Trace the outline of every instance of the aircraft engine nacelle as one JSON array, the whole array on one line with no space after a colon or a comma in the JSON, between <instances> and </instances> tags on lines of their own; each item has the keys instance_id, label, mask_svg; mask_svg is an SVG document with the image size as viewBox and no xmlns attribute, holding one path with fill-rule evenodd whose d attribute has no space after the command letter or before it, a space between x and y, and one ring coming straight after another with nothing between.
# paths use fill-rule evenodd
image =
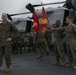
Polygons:
<instances>
[{"instance_id":1,"label":"aircraft engine nacelle","mask_svg":"<svg viewBox=\"0 0 76 75\"><path fill-rule=\"evenodd\" d=\"M66 7L70 9L71 8L76 10L76 0L66 0Z\"/></svg>"}]
</instances>

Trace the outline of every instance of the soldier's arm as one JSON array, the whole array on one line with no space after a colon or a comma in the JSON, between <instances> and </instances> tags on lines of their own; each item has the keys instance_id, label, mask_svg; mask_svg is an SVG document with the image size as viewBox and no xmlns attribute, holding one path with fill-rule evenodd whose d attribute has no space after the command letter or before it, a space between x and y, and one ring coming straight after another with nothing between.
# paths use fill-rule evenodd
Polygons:
<instances>
[{"instance_id":1,"label":"soldier's arm","mask_svg":"<svg viewBox=\"0 0 76 75\"><path fill-rule=\"evenodd\" d=\"M73 25L72 28L74 34L76 35L76 25Z\"/></svg>"},{"instance_id":2,"label":"soldier's arm","mask_svg":"<svg viewBox=\"0 0 76 75\"><path fill-rule=\"evenodd\" d=\"M62 31L64 32L66 27L66 26L62 27L56 28L53 30Z\"/></svg>"},{"instance_id":3,"label":"soldier's arm","mask_svg":"<svg viewBox=\"0 0 76 75\"><path fill-rule=\"evenodd\" d=\"M11 37L14 38L19 36L19 32L15 25L11 24Z\"/></svg>"}]
</instances>

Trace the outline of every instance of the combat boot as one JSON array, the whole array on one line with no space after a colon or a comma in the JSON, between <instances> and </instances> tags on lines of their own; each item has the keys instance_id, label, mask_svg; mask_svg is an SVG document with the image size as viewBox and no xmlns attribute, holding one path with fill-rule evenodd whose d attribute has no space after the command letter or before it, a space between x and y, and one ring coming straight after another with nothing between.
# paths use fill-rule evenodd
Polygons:
<instances>
[{"instance_id":1,"label":"combat boot","mask_svg":"<svg viewBox=\"0 0 76 75\"><path fill-rule=\"evenodd\" d=\"M62 66L66 66L65 60L63 58L61 65Z\"/></svg>"},{"instance_id":2,"label":"combat boot","mask_svg":"<svg viewBox=\"0 0 76 75\"><path fill-rule=\"evenodd\" d=\"M76 66L73 66L73 69L76 69Z\"/></svg>"},{"instance_id":3,"label":"combat boot","mask_svg":"<svg viewBox=\"0 0 76 75\"><path fill-rule=\"evenodd\" d=\"M11 68L7 66L4 71L6 72L10 72L11 70Z\"/></svg>"},{"instance_id":4,"label":"combat boot","mask_svg":"<svg viewBox=\"0 0 76 75\"><path fill-rule=\"evenodd\" d=\"M66 67L73 68L74 68L72 63L66 63Z\"/></svg>"},{"instance_id":5,"label":"combat boot","mask_svg":"<svg viewBox=\"0 0 76 75\"><path fill-rule=\"evenodd\" d=\"M61 65L60 63L60 66L66 66L66 63L64 62L63 61Z\"/></svg>"},{"instance_id":6,"label":"combat boot","mask_svg":"<svg viewBox=\"0 0 76 75\"><path fill-rule=\"evenodd\" d=\"M59 63L61 62L57 60L57 62L52 65L62 65Z\"/></svg>"},{"instance_id":7,"label":"combat boot","mask_svg":"<svg viewBox=\"0 0 76 75\"><path fill-rule=\"evenodd\" d=\"M42 55L39 55L37 58L37 60L42 58Z\"/></svg>"}]
</instances>

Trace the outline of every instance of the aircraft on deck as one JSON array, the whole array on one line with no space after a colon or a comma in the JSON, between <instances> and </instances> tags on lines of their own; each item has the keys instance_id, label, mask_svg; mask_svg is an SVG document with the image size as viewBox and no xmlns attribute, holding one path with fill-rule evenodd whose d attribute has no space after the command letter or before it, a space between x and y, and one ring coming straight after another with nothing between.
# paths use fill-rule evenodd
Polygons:
<instances>
[{"instance_id":1,"label":"aircraft on deck","mask_svg":"<svg viewBox=\"0 0 76 75\"><path fill-rule=\"evenodd\" d=\"M75 6L76 0L65 0L67 1L57 2L51 3L41 4L33 5L30 3L25 6L25 8L26 8L31 12L27 12L12 14L7 14L9 19L17 26L20 32L30 32L32 27L33 22L32 24L33 20L33 14L35 10L39 18L41 17L41 11L42 9L36 11L36 9L35 8L43 5L44 7L48 5L62 4L63 4L63 7L53 8L49 7L45 8L45 10L47 14L50 24L51 25L55 25L53 24L57 21L55 20L60 20L61 21L61 25L65 25L65 19L69 14L72 18L73 16L74 21L76 21L76 4ZM29 17L25 19L26 18L19 18L17 19L13 18L12 20L12 16L23 15L24 14L32 14L32 16L29 16Z\"/></svg>"}]
</instances>

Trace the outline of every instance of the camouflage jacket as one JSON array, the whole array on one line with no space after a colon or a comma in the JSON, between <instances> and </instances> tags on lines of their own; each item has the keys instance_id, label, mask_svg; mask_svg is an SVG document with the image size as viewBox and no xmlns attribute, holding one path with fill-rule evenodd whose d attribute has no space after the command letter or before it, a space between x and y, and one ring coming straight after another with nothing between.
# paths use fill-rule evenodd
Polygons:
<instances>
[{"instance_id":1,"label":"camouflage jacket","mask_svg":"<svg viewBox=\"0 0 76 75\"><path fill-rule=\"evenodd\" d=\"M61 42L62 44L63 32L63 31L58 30L62 27L61 26L57 28L56 29L54 32L54 36L60 44Z\"/></svg>"},{"instance_id":2,"label":"camouflage jacket","mask_svg":"<svg viewBox=\"0 0 76 75\"><path fill-rule=\"evenodd\" d=\"M64 27L59 28L60 32L63 31L64 31L66 40L66 44L76 44L76 25L72 24Z\"/></svg>"},{"instance_id":3,"label":"camouflage jacket","mask_svg":"<svg viewBox=\"0 0 76 75\"><path fill-rule=\"evenodd\" d=\"M7 21L8 22L4 23L2 22L0 25L0 46L4 46L10 44L12 43L5 40L8 38L12 38L12 39L18 35L19 34L18 30L12 23Z\"/></svg>"},{"instance_id":4,"label":"camouflage jacket","mask_svg":"<svg viewBox=\"0 0 76 75\"><path fill-rule=\"evenodd\" d=\"M38 32L37 36L38 35L37 39L37 43L43 43L44 41L44 34L42 34L42 33L38 31Z\"/></svg>"},{"instance_id":5,"label":"camouflage jacket","mask_svg":"<svg viewBox=\"0 0 76 75\"><path fill-rule=\"evenodd\" d=\"M45 38L47 42L51 42L52 40L52 38L51 33L52 35L51 30L47 30L44 35L45 35Z\"/></svg>"}]
</instances>

